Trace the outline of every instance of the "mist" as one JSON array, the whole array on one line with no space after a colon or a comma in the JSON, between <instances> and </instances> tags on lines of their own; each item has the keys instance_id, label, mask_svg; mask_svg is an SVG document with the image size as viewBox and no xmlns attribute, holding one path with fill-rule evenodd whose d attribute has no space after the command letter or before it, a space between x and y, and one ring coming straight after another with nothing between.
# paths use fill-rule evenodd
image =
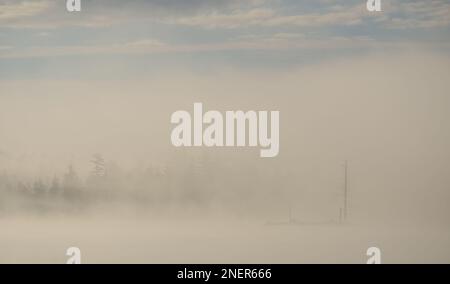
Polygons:
<instances>
[{"instance_id":1,"label":"mist","mask_svg":"<svg viewBox=\"0 0 450 284\"><path fill-rule=\"evenodd\" d=\"M232 70L223 71L213 70L208 74L188 73L182 68L140 80L0 80L0 222L2 226L0 262L64 262L66 246L77 245L81 247L88 262L196 263L200 262L233 263L365 262L365 249L376 244L387 251L384 262L449 262L450 170L449 95L450 59L447 55L428 50L412 49L399 53L358 55L277 72ZM261 159L257 148L246 147L226 148L175 148L170 141L170 115L177 110L193 111L194 102L202 102L205 110L280 110L280 152L276 158ZM344 162L348 163L348 216L345 223L342 219L345 180Z\"/></svg>"}]
</instances>

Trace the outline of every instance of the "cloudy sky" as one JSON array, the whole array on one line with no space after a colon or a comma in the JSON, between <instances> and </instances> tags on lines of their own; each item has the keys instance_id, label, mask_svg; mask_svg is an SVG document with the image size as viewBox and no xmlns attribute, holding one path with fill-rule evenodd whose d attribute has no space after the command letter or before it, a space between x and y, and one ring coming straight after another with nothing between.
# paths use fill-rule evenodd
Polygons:
<instances>
[{"instance_id":1,"label":"cloudy sky","mask_svg":"<svg viewBox=\"0 0 450 284\"><path fill-rule=\"evenodd\" d=\"M448 52L450 27L450 3L445 0L417 1L413 0L382 0L383 13L371 13L366 10L366 0L241 0L133 0L129 1L107 0L82 0L82 13L69 13L63 0L0 0L0 79L55 78L115 78L132 77L159 72L163 70L185 69L191 72L209 72L220 69L240 69L277 70L355 54L362 54L379 50L402 49L412 46L425 46L438 52Z\"/></svg>"},{"instance_id":2,"label":"cloudy sky","mask_svg":"<svg viewBox=\"0 0 450 284\"><path fill-rule=\"evenodd\" d=\"M337 117L346 108L373 110L373 120L379 122L386 104L397 97L401 103L391 119L396 119L402 112L413 118L411 89L417 92L417 108L424 108L428 103L433 106L423 111L434 114L448 112L445 107L449 85L445 79L449 73L450 29L450 3L446 0L382 0L382 12L367 12L365 0L132 0L82 0L82 11L70 13L66 9L66 0L0 0L0 131L3 135L0 150L7 153L42 152L54 152L57 144L63 152L92 154L98 150L98 144L116 145L111 154L125 149L146 149L151 143L173 149L167 138L171 127L168 119L173 111L192 107L192 102L201 101L219 109L277 109L314 132L320 122L310 123L329 104L327 117L336 112ZM282 137L297 149L297 141L304 141L305 132L296 132L286 117ZM330 141L336 141L336 129L356 119L348 115L348 122L336 121L336 127L331 125L328 119L321 120L331 136ZM357 103L354 99L370 94L377 103L368 106L365 99ZM335 97L353 102L337 109ZM162 121L167 123L146 125L146 131L142 130L142 121ZM89 137L92 141L78 141L76 137ZM89 149L77 149L78 145L90 145ZM340 132L345 139L355 134ZM130 141L142 144L124 147ZM430 127L443 124L432 122ZM299 114L309 114L300 119ZM314 147L304 147L306 152ZM409 106L403 106L407 98ZM80 129L75 135L72 129ZM311 137L320 139L312 132ZM148 137L141 137L144 131Z\"/></svg>"}]
</instances>

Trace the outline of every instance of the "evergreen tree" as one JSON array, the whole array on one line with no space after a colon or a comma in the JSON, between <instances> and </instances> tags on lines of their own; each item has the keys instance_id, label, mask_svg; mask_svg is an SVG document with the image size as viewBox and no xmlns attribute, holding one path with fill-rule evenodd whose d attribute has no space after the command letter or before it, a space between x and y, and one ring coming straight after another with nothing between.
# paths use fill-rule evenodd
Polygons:
<instances>
[{"instance_id":1,"label":"evergreen tree","mask_svg":"<svg viewBox=\"0 0 450 284\"><path fill-rule=\"evenodd\" d=\"M52 181L51 186L49 192L50 195L55 196L59 195L61 193L61 189L59 179L55 176Z\"/></svg>"},{"instance_id":2,"label":"evergreen tree","mask_svg":"<svg viewBox=\"0 0 450 284\"><path fill-rule=\"evenodd\" d=\"M81 181L72 165L70 165L68 169L68 172L64 175L63 180L63 187L64 195L69 198L71 198L79 196L81 192L81 185L82 185Z\"/></svg>"}]
</instances>

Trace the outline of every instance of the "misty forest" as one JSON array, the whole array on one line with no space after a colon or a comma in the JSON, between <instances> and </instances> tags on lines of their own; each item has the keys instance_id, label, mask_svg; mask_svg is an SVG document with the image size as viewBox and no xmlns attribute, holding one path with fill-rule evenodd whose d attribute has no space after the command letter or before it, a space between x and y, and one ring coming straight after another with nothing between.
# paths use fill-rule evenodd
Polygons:
<instances>
[{"instance_id":1,"label":"misty forest","mask_svg":"<svg viewBox=\"0 0 450 284\"><path fill-rule=\"evenodd\" d=\"M85 165L89 165L87 174L80 174L75 164L70 164L59 174L36 176L15 173L6 169L0 170L0 215L7 215L17 213L35 213L42 214L87 212L106 206L126 205L133 210L162 210L176 208L210 210L217 206L224 207L219 209L247 210L254 204L272 202L283 197L288 190L276 181L283 177L283 173L272 172L241 161L238 168L232 162L222 163L214 160L210 152L202 151L193 155L186 150L179 150L183 159L162 165L137 166L131 169L123 169L119 164L109 161L101 154L94 154ZM290 210L287 198L283 203L283 215Z\"/></svg>"},{"instance_id":2,"label":"misty forest","mask_svg":"<svg viewBox=\"0 0 450 284\"><path fill-rule=\"evenodd\" d=\"M94 154L89 162L93 170L83 179L74 165L68 165L66 171L61 175L55 175L51 177L21 178L5 170L0 175L0 189L1 195L0 212L4 213L13 210L10 205L14 204L15 209L43 212L80 210L94 207L96 203L105 202L113 202L119 198L131 202L136 206L159 206L182 199L186 202L198 205L205 205L211 197L211 191L208 195L202 187L198 186L200 175L207 174L207 169L203 163L193 161L191 166L187 166L181 171L176 168L160 166L151 166L130 171L124 171L116 163L108 163L101 154Z\"/></svg>"}]
</instances>

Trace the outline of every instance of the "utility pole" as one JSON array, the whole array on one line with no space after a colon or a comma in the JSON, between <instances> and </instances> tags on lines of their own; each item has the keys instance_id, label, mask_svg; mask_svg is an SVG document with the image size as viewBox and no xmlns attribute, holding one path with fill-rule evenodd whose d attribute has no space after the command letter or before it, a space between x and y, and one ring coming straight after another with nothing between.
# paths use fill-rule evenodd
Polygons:
<instances>
[{"instance_id":1,"label":"utility pole","mask_svg":"<svg viewBox=\"0 0 450 284\"><path fill-rule=\"evenodd\" d=\"M348 163L346 159L344 166L344 213L343 211L344 217L344 221L348 220L347 219L348 213Z\"/></svg>"}]
</instances>

